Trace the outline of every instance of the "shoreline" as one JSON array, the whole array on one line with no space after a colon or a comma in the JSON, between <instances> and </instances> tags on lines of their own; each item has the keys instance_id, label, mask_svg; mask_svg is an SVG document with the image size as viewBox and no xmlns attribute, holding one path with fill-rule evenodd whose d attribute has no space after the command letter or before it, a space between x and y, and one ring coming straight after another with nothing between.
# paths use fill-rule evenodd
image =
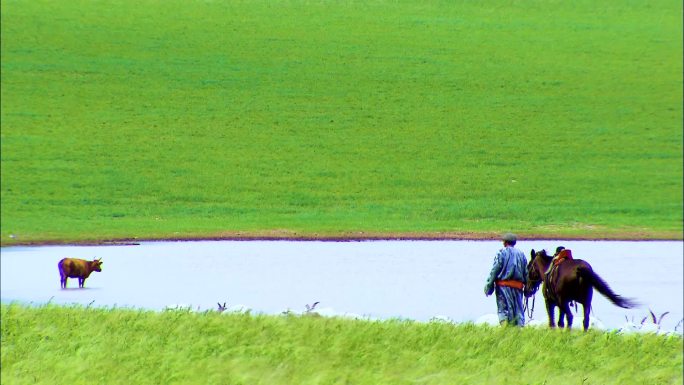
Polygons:
<instances>
[{"instance_id":1,"label":"shoreline","mask_svg":"<svg viewBox=\"0 0 684 385\"><path fill-rule=\"evenodd\" d=\"M292 231L276 231L240 232L228 232L217 235L196 235L165 237L132 237L74 240L40 240L1 242L0 247L57 246L82 246L137 245L144 242L190 242L213 241L277 241L300 242L361 242L384 241L494 241L499 240L500 234L489 232L408 232L404 233L360 232L320 233L299 233ZM547 240L568 241L614 241L637 242L684 241L682 234L676 237L675 232L617 232L586 235L520 233L517 241L543 241Z\"/></svg>"}]
</instances>

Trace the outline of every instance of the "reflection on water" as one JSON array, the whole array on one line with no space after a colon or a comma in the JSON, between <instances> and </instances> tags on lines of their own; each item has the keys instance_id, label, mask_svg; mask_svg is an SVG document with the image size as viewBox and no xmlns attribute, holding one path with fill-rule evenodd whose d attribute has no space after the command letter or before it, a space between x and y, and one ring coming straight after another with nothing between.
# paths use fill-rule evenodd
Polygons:
<instances>
[{"instance_id":1,"label":"reflection on water","mask_svg":"<svg viewBox=\"0 0 684 385\"><path fill-rule=\"evenodd\" d=\"M323 313L359 315L384 319L394 317L427 320L437 317L459 321L471 321L496 312L495 299L483 295L484 282L496 252L502 245L497 241L378 241L356 242L279 241L203 241L199 242L150 242L135 246L54 246L1 248L1 296L3 301L72 303L155 309L162 309L170 305L186 305L199 310L217 309L217 302L226 302L229 309L248 308L255 312L278 314L288 310L303 313L306 305L320 302L317 309ZM683 317L683 243L678 241L655 242L521 241L517 245L528 254L531 248L553 251L559 244L571 249L575 257L587 260L618 294L638 300L644 307L630 310L617 308L595 291L592 315L610 329L620 327L627 319L639 322L652 310L658 315L669 310L661 325L671 331ZM64 257L90 259L103 258L102 272L94 272L86 281L84 290L75 289L78 280L68 279L69 290L60 290L57 262ZM544 324L547 320L541 296L538 292L534 318ZM576 316L575 325L580 328L582 316Z\"/></svg>"}]
</instances>

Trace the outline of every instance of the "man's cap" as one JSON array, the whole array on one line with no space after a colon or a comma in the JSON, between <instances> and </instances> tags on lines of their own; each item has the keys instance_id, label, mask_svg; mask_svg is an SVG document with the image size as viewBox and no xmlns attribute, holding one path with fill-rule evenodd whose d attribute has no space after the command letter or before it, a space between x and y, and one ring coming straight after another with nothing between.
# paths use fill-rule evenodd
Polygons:
<instances>
[{"instance_id":1,"label":"man's cap","mask_svg":"<svg viewBox=\"0 0 684 385\"><path fill-rule=\"evenodd\" d=\"M517 240L517 238L515 234L511 233L507 233L502 236L502 240L508 242L516 242Z\"/></svg>"}]
</instances>

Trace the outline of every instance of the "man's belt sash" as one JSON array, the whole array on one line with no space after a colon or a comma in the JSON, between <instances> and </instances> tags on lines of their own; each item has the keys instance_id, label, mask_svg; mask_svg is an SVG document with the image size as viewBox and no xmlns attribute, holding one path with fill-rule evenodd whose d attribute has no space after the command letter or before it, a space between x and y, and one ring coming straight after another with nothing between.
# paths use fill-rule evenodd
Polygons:
<instances>
[{"instance_id":1,"label":"man's belt sash","mask_svg":"<svg viewBox=\"0 0 684 385\"><path fill-rule=\"evenodd\" d=\"M495 282L497 286L502 286L514 288L519 290L523 290L524 286L524 283L520 281L514 280L498 280Z\"/></svg>"}]
</instances>

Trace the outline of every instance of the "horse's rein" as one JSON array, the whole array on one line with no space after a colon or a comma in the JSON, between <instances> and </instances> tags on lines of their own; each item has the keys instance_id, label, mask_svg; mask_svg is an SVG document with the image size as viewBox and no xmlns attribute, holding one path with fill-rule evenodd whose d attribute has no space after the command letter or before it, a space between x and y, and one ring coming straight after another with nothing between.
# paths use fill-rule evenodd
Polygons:
<instances>
[{"instance_id":1,"label":"horse's rein","mask_svg":"<svg viewBox=\"0 0 684 385\"><path fill-rule=\"evenodd\" d=\"M525 296L525 302L523 310L527 312L528 319L532 319L534 310L535 302L535 295L539 288L542 282L542 279L536 280L530 282L529 277L529 267L528 269L528 283L533 283L533 285L529 285L534 288L530 290L528 295ZM532 307L529 306L529 298L532 297ZM531 266L531 261L530 264Z\"/></svg>"},{"instance_id":2,"label":"horse's rein","mask_svg":"<svg viewBox=\"0 0 684 385\"><path fill-rule=\"evenodd\" d=\"M526 311L528 316L528 319L531 319L533 315L535 303L535 299L536 297L535 295L538 290L541 283L541 280L537 281L534 281L534 286L533 284L534 289L530 291L530 294L525 296L524 312L525 311ZM529 298L532 297L532 305L530 308L529 303Z\"/></svg>"},{"instance_id":3,"label":"horse's rein","mask_svg":"<svg viewBox=\"0 0 684 385\"><path fill-rule=\"evenodd\" d=\"M529 299L529 297L526 297L525 300L524 311L526 311L528 316L528 319L532 319L534 310L535 302L535 296L532 296L533 301L532 302L532 307L530 308L528 303Z\"/></svg>"}]
</instances>

